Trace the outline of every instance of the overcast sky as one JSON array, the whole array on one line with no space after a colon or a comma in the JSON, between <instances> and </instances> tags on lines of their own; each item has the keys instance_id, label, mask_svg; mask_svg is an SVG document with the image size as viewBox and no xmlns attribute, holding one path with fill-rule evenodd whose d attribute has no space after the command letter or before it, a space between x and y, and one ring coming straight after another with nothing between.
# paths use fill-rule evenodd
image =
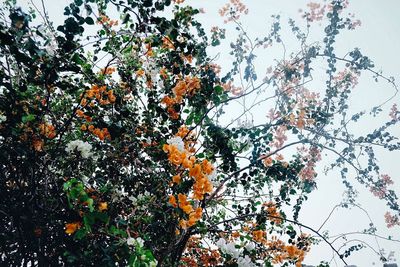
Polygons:
<instances>
[{"instance_id":1,"label":"overcast sky","mask_svg":"<svg viewBox=\"0 0 400 267\"><path fill-rule=\"evenodd\" d=\"M382 69L387 76L393 76L400 81L400 18L398 14L400 7L400 1L351 0L348 12L355 13L355 18L361 20L362 25L354 31L343 34L338 39L337 46L338 56L342 56L353 48L358 47L373 60L377 69ZM266 33L270 27L272 14L281 14L283 24L291 17L301 22L299 9L304 9L309 1L277 0L242 0L249 7L249 14L241 19L245 28L251 36L255 37ZM336 204L340 203L344 189L338 172L331 172L326 176L321 173L318 178L318 189L310 195L309 201L304 205L301 221L317 230ZM351 99L352 112L357 112L381 103L395 91L383 81L377 83L373 82L369 73L361 77L359 84L354 90L354 94ZM365 212L360 209L337 209L321 230L328 230L331 235L367 229L370 220ZM400 240L400 233L399 228L387 229L382 215L388 210L384 202L372 196L370 192L357 185L360 195L358 202L367 212L378 229L378 233L386 237L390 235ZM382 170L392 175L396 192L400 193L399 160L400 153L379 153ZM228 1L223 0L193 1L188 2L206 9L203 22L206 25L223 25L222 20L216 11ZM359 239L366 242L372 246L374 250L385 249L387 257L392 250L395 258L400 259L400 243L371 238L361 235L351 235L347 238ZM359 252L355 252L346 260L350 264L354 264L360 267L377 266L382 266L377 255L370 249L364 249ZM325 244L321 243L318 247L313 247L306 259L305 264L317 264L320 260L332 258L332 250ZM257 54L261 59L257 66L260 71L276 59L282 59L283 51L274 50L274 54L271 59L271 54ZM357 133L363 133L365 129L373 129L378 124L379 120L360 121L359 129L352 129ZM311 40L322 40L323 26L319 27L317 22L311 36ZM285 43L288 50L297 48L298 42L291 43ZM226 67L229 67L229 56L221 56L222 60L226 59ZM398 125L394 130L396 135L400 137L400 130ZM398 96L386 108L395 103L400 103ZM283 32L289 32L287 24L282 26ZM257 113L259 118L263 119L265 114ZM334 243L340 248L341 239ZM337 266L342 266L341 261L336 259ZM321 78L319 82L322 86L325 80ZM329 157L323 162L328 163ZM318 76L314 77L318 81Z\"/></svg>"}]
</instances>

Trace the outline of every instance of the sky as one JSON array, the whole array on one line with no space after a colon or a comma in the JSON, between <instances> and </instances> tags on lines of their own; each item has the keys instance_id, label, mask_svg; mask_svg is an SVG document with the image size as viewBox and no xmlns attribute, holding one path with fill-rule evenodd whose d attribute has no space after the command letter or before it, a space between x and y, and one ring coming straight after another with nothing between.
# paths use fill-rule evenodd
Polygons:
<instances>
[{"instance_id":1,"label":"sky","mask_svg":"<svg viewBox=\"0 0 400 267\"><path fill-rule=\"evenodd\" d=\"M398 14L400 7L400 1L396 0L375 1L371 0L351 0L348 12L355 13L355 17L361 20L362 26L340 36L337 43L338 55L343 55L357 46L374 61L377 70L382 69L387 76L393 76L400 82L400 18ZM400 233L399 228L387 229L382 216L387 209L384 202L372 196L369 191L361 187L357 187L359 194L358 202L363 209L356 208L348 209L336 209L322 229L329 231L330 235L361 231L368 227L371 218L378 230L378 234L384 237L391 235L395 239L400 240ZM241 0L249 8L249 14L241 18L244 28L252 38L267 33L272 22L271 15L278 14L282 16L282 32L287 35L289 28L286 22L288 18L292 18L304 24L299 15L299 9L304 9L309 1L301 0ZM331 172L326 175L322 174L317 178L318 189L311 194L308 202L304 205L300 220L305 224L318 229L335 206L342 200L343 186L338 172ZM393 88L383 81L376 83L372 80L370 73L362 76L351 100L352 111L356 112L380 103L393 93ZM185 2L204 9L205 13L200 15L199 19L207 30L216 25L229 28L229 24L224 26L223 19L218 15L218 11L228 0L189 0ZM379 151L380 165L384 171L390 174L395 183L394 188L400 195L400 181L399 152L387 153ZM355 235L348 236L365 241L375 250L384 249L387 257L392 250L393 258L400 262L400 242L388 241L381 238L369 238L364 235ZM382 266L377 255L370 249L366 248L348 258L347 262L361 267ZM317 264L321 260L329 260L332 256L332 250L325 244L321 243L312 248L305 261L306 264ZM56 25L62 22L62 7L71 2L67 0L44 0L48 12L51 19ZM256 67L262 74L275 59L283 58L283 50L273 48L264 54L258 54L258 61ZM229 67L232 59L226 53L229 41L226 46L222 46L210 53L220 54L218 61L224 70ZM353 131L361 133L367 129L371 129L379 122L380 118L375 120L363 121ZM317 22L314 29L310 35L310 39L321 40L323 29ZM267 110L254 113L254 121L263 121ZM298 44L289 40L285 44L288 51L296 51ZM324 83L323 78L315 76L315 87ZM235 39L234 31L228 31L227 41ZM17 0L19 4L26 7L30 0ZM332 262L332 266L343 266L337 258ZM39 7L41 6L41 0L31 0ZM398 126L392 129L400 136L400 130ZM327 157L320 168L322 171L324 163L328 163L331 158ZM398 95L391 103L400 103ZM343 240L339 239L334 243L339 247ZM323 66L319 71L324 71ZM321 3L324 1L315 1Z\"/></svg>"},{"instance_id":2,"label":"sky","mask_svg":"<svg viewBox=\"0 0 400 267\"><path fill-rule=\"evenodd\" d=\"M355 18L361 20L362 25L355 30L344 34L338 38L337 45L338 55L343 55L357 46L374 61L377 70L383 70L387 76L393 76L400 81L400 57L398 51L400 47L400 19L397 12L400 8L400 1L379 1L351 0L348 11L355 14ZM357 232L367 228L371 220L378 229L377 233L385 237L389 235L396 239L400 239L399 229L387 229L382 216L387 209L384 202L372 196L370 192L362 187L356 186L359 193L358 203L363 208L341 209L336 209L321 230L328 230L330 235L338 235L342 233ZM303 223L318 229L335 206L341 202L344 188L338 172L331 172L326 175L322 174L323 165L328 163L331 158L327 156L320 166L320 174L317 179L318 189L310 194L309 200L303 207L300 219ZM249 15L240 17L245 29L252 37L260 36L268 30L272 21L271 15L278 14L282 17L282 31L288 33L289 29L288 24L284 25L288 18L292 18L301 23L299 9L305 9L308 1L294 1L290 0L272 1L243 0L249 9ZM371 78L371 74L366 74L361 77L350 102L351 110L357 112L381 103L395 91L384 82L375 83ZM386 258L390 256L394 260L400 261L400 243L386 240L379 238L375 239L361 234L354 234L347 237L364 241L377 251L384 249ZM398 160L400 153L384 153L378 152L382 169L391 175L395 183L394 190L400 193L400 182ZM205 8L204 25L216 25L223 26L222 19L216 11L224 5L227 1L188 1L194 5ZM376 253L371 249L367 248L353 254L345 261L358 266L382 266ZM306 264L316 264L323 259L328 260L332 258L332 250L325 244L321 243L313 248L305 260ZM262 72L275 59L280 59L284 56L282 50L275 50L271 53L257 54L260 61L256 67ZM352 131L362 134L366 129L373 129L379 123L380 117L375 120L361 121ZM310 32L311 39L321 40L324 26L318 27L318 21L315 30ZM298 43L289 41L285 43L287 50L296 50ZM226 67L229 67L230 57L221 55L222 62L226 60ZM315 86L323 84L325 80L316 76ZM332 261L332 266L344 266L337 258ZM264 118L265 110L257 113L255 120ZM393 129L396 136L400 136L400 130L398 126ZM339 238L334 244L339 247L343 240ZM398 95L391 103L400 103ZM223 53L224 48L217 52ZM233 35L226 38L234 38ZM319 3L323 1L314 1Z\"/></svg>"}]
</instances>

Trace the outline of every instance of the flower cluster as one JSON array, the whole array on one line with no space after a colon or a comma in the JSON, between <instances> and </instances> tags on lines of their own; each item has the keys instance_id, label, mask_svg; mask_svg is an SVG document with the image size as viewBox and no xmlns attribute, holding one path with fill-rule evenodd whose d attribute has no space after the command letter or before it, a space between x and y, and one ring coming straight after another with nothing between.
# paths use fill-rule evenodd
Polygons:
<instances>
[{"instance_id":1,"label":"flower cluster","mask_svg":"<svg viewBox=\"0 0 400 267\"><path fill-rule=\"evenodd\" d=\"M117 26L118 24L118 20L111 20L107 15L101 14L100 14L98 19L97 24L100 24L106 27L108 27Z\"/></svg>"},{"instance_id":2,"label":"flower cluster","mask_svg":"<svg viewBox=\"0 0 400 267\"><path fill-rule=\"evenodd\" d=\"M91 107L95 106L96 101L97 102L101 105L106 105L114 103L116 99L115 95L113 94L113 90L107 90L107 86L105 85L101 86L95 85L93 85L90 89L86 91L84 97L81 101L81 106L84 107L88 105Z\"/></svg>"},{"instance_id":3,"label":"flower cluster","mask_svg":"<svg viewBox=\"0 0 400 267\"><path fill-rule=\"evenodd\" d=\"M197 90L201 89L200 79L196 77L185 77L185 79L183 79L179 80L173 88L172 90L174 95L173 97L167 96L164 97L161 102L167 106L167 110L169 114L172 119L177 119L179 118L179 114L174 106L182 103L183 99L183 97L187 95L189 96L193 96Z\"/></svg>"},{"instance_id":4,"label":"flower cluster","mask_svg":"<svg viewBox=\"0 0 400 267\"><path fill-rule=\"evenodd\" d=\"M227 17L227 19L223 23L227 23L231 21L237 20L240 18L241 14L248 14L249 11L247 7L239 0L230 0L230 3L225 4L219 11L219 15L222 17Z\"/></svg>"},{"instance_id":5,"label":"flower cluster","mask_svg":"<svg viewBox=\"0 0 400 267\"><path fill-rule=\"evenodd\" d=\"M186 172L186 175L194 180L192 191L191 201L189 201L187 195L180 193L178 195L178 202L174 195L169 195L169 203L175 208L179 207L184 213L188 215L188 220L182 219L180 223L181 228L185 228L193 226L202 217L202 208L200 207L194 208L192 202L195 201L199 201L204 199L205 194L212 192L213 186L209 178L209 176L213 174L214 168L210 162L205 159L200 162L187 150L193 145L191 141L183 141L181 136L190 136L186 127L181 127L180 131L178 132L176 136L168 140L167 143L163 147L164 152L168 153L168 158L171 163L176 166L180 173L172 177L172 183L179 184L182 182L182 177Z\"/></svg>"},{"instance_id":6,"label":"flower cluster","mask_svg":"<svg viewBox=\"0 0 400 267\"><path fill-rule=\"evenodd\" d=\"M307 20L311 22L316 21L320 21L324 18L326 10L326 5L322 5L319 3L313 2L311 2L307 4L307 6L309 9L309 11L308 12L304 12L303 17L307 19ZM299 12L303 12L304 11L300 9Z\"/></svg>"},{"instance_id":7,"label":"flower cluster","mask_svg":"<svg viewBox=\"0 0 400 267\"><path fill-rule=\"evenodd\" d=\"M73 222L71 223L66 223L65 226L65 233L69 235L71 235L77 231L77 230L81 228L82 225L81 222Z\"/></svg>"},{"instance_id":8,"label":"flower cluster","mask_svg":"<svg viewBox=\"0 0 400 267\"><path fill-rule=\"evenodd\" d=\"M312 147L309 149L303 146L304 147L298 148L299 152L302 156L302 162L303 160L305 166L302 169L299 174L299 176L303 181L306 180L313 180L317 175L316 170L315 172L316 163L322 159L321 156L320 150L316 147Z\"/></svg>"},{"instance_id":9,"label":"flower cluster","mask_svg":"<svg viewBox=\"0 0 400 267\"><path fill-rule=\"evenodd\" d=\"M386 212L384 216L385 217L385 221L387 225L388 229L389 228L393 227L397 225L398 226L400 226L400 220L398 216L397 215L393 215L389 212Z\"/></svg>"},{"instance_id":10,"label":"flower cluster","mask_svg":"<svg viewBox=\"0 0 400 267\"><path fill-rule=\"evenodd\" d=\"M188 241L186 248L187 253L182 257L181 261L185 264L184 266L196 267L201 266L218 266L222 259L218 249L212 249L208 247L203 246L200 237L192 236ZM195 254L198 257L194 257Z\"/></svg>"},{"instance_id":11,"label":"flower cluster","mask_svg":"<svg viewBox=\"0 0 400 267\"><path fill-rule=\"evenodd\" d=\"M45 123L43 123L39 125L40 134L50 139L53 139L56 135L55 127L53 125Z\"/></svg>"},{"instance_id":12,"label":"flower cluster","mask_svg":"<svg viewBox=\"0 0 400 267\"><path fill-rule=\"evenodd\" d=\"M381 179L378 180L375 184L375 185L370 188L370 190L375 196L380 198L382 199L386 196L388 189L388 185L392 185L393 183L393 181L389 175L385 174L383 174L382 176L381 174Z\"/></svg>"},{"instance_id":13,"label":"flower cluster","mask_svg":"<svg viewBox=\"0 0 400 267\"><path fill-rule=\"evenodd\" d=\"M398 118L399 110L398 112L397 104L393 104L390 111L389 115L392 120L397 120Z\"/></svg>"},{"instance_id":14,"label":"flower cluster","mask_svg":"<svg viewBox=\"0 0 400 267\"><path fill-rule=\"evenodd\" d=\"M267 202L263 204L263 205L268 217L268 219L278 225L282 223L281 215L277 208L276 204L272 202Z\"/></svg>"},{"instance_id":15,"label":"flower cluster","mask_svg":"<svg viewBox=\"0 0 400 267\"><path fill-rule=\"evenodd\" d=\"M87 142L81 141L83 140L75 140L68 143L66 148L65 151L69 153L71 153L75 151L79 152L82 157L84 158L88 158L92 156L94 154L90 151L92 150L92 146Z\"/></svg>"}]
</instances>

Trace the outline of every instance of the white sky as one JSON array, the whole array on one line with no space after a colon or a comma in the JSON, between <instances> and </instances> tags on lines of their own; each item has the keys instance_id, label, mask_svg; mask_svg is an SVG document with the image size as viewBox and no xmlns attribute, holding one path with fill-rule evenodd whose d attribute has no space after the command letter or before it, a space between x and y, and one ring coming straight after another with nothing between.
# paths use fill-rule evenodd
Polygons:
<instances>
[{"instance_id":1,"label":"white sky","mask_svg":"<svg viewBox=\"0 0 400 267\"><path fill-rule=\"evenodd\" d=\"M362 52L373 60L377 69L382 69L387 76L393 76L399 80L400 58L398 51L400 47L400 19L397 12L400 8L400 1L379 1L351 0L348 12L355 13L356 17L361 20L362 26L353 31L340 35L336 45L339 57L356 47L360 48ZM286 33L290 30L286 22L289 17L293 18L300 22L298 8L304 9L309 1L276 0L242 0L249 7L249 14L240 18L250 36L255 37L268 33L272 19L269 17L274 14L280 14L282 18L282 31ZM318 178L318 190L310 194L309 199L303 207L303 211L300 218L303 223L317 230L336 204L342 200L343 187L339 173L331 172L327 176L320 174ZM366 109L382 102L393 93L393 89L384 82L375 83L369 78L373 75L367 74L362 77L355 91L351 101L352 111L356 112ZM338 209L322 229L328 230L331 235L368 229L369 220L366 214L359 209ZM395 239L400 239L400 232L398 228L387 229L382 215L387 209L384 203L375 197L368 191L361 187L357 187L360 193L359 204L368 212L380 235L385 236L392 235ZM188 2L198 7L203 7L207 10L203 21L204 25L218 25L223 26L222 19L216 11L225 4L226 0L210 1L193 1ZM379 153L382 170L392 175L396 192L400 192L400 182L398 160L400 152L393 153ZM377 255L371 250L366 248L358 252L354 252L346 261L350 264L354 264L360 267L377 266L382 266ZM348 238L355 238L367 242L376 250L385 249L387 257L390 251L394 251L395 258L400 261L400 242L387 242L381 239L376 242L374 238L369 238L364 235L353 235ZM332 250L322 242L318 246L314 246L304 262L308 264L316 264L323 260L329 260L332 256ZM273 59L282 59L282 50L275 54L258 54L261 62L256 66L262 74L265 69L263 64L271 64ZM365 128L373 129L379 122L379 118L376 122L361 120L359 125L360 129L352 129L361 134ZM323 32L323 26L316 29L310 36L316 40L321 40ZM289 51L291 47L295 50L299 43L285 43ZM229 67L230 58L221 56L222 61L226 60L227 67ZM400 130L398 125L395 129L395 135L400 136ZM337 266L344 266L340 260L336 259ZM268 108L265 112L257 115L263 119ZM391 103L400 103L398 97ZM335 243L339 248L341 243L339 239ZM323 84L325 80L321 78L319 82ZM318 76L314 74L314 78L318 81ZM221 55L225 49L220 49ZM335 266L334 260L331 266Z\"/></svg>"},{"instance_id":2,"label":"white sky","mask_svg":"<svg viewBox=\"0 0 400 267\"><path fill-rule=\"evenodd\" d=\"M377 69L381 68L387 76L393 76L400 82L400 18L398 14L400 7L400 0L375 1L371 0L350 0L349 12L355 13L356 17L362 21L362 26L351 32L341 35L338 40L337 46L340 56L356 47L360 47L362 52L373 60ZM298 9L304 9L309 1L301 0L242 0L249 7L249 14L241 19L250 36L254 37L268 33L272 21L271 15L279 13L282 17L282 31L288 33L289 27L285 23L290 16L300 22ZM343 188L339 174L331 171L326 177L322 173L318 178L318 190L312 193L304 206L301 218L303 223L317 229L328 215L333 207L341 201ZM368 74L363 76L355 90L352 100L353 111L359 111L380 103L388 96L393 93L393 89L383 81L376 83L369 79L372 75ZM337 234L355 231L360 231L368 227L369 220L363 212L357 209L337 210L325 225L323 230L329 230L330 234ZM384 236L392 235L396 239L400 239L399 227L388 230L385 225L383 215L387 209L384 203L371 195L368 191L358 187L360 194L359 202L362 206L368 212L378 229L378 233ZM225 4L228 0L187 0L188 3L206 10L199 18L206 28L216 25L223 26L222 19L218 14L217 10ZM400 195L400 168L398 164L400 152L392 153L379 153L381 166L384 172L391 174L396 192ZM364 249L359 252L354 252L347 262L361 267L376 266L382 266L377 256L370 249ZM330 248L322 242L319 246L313 247L306 259L305 264L317 264L321 260L329 260L332 255ZM51 19L58 24L62 22L63 7L71 1L65 0L44 0ZM257 54L262 59L257 66L260 76L264 73L267 65L272 63L274 59L282 59L282 52L278 49L273 53ZM400 242L389 242L379 239L379 246L387 251L394 251L395 258L400 262ZM219 50L221 54L219 63L224 67L230 67L230 57L223 53L226 49L222 46ZM373 127L376 122L370 121L361 121L360 129L352 129L358 133L368 127ZM374 239L357 235L351 237L361 239L369 243L375 249L379 248ZM311 35L312 39L321 40L322 28L318 28ZM295 49L298 43L285 43L289 49ZM29 0L18 0L21 5L26 6ZM262 121L268 108L265 113L254 119ZM39 8L41 0L33 0ZM395 130L400 137L400 130L398 125ZM398 96L392 103L396 102L400 104ZM338 266L343 266L340 261L336 260ZM236 37L228 34L227 39ZM324 81L321 77L320 82Z\"/></svg>"}]
</instances>

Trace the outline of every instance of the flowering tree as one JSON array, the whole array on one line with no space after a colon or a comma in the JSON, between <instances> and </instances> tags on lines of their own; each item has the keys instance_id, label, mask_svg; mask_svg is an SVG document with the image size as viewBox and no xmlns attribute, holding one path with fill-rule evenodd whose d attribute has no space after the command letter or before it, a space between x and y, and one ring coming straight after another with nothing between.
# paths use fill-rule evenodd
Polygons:
<instances>
[{"instance_id":1,"label":"flowering tree","mask_svg":"<svg viewBox=\"0 0 400 267\"><path fill-rule=\"evenodd\" d=\"M375 146L390 151L399 149L397 138L390 132L400 117L395 104L381 125L371 132L358 136L351 132L351 126L363 117L380 115L392 98L367 112L352 114L349 110L349 98L362 72L372 73L376 79L386 81L397 90L394 80L374 70L372 61L357 48L342 57L336 55L335 40L340 32L358 27L359 22L343 15L348 2L336 0L324 5L310 4L303 15L307 25L304 32L291 19L290 26L301 47L298 52L270 67L265 77L259 78L254 63L257 51L281 43L279 16L267 35L252 40L243 29L238 17L247 12L246 6L237 0L233 0L219 11L228 23L236 24L239 37L231 43L232 67L223 74L215 59L207 54L209 46L218 46L225 37L225 30L214 26L209 37L195 16L202 11L186 5L183 0L129 0L125 1L75 0L64 9L65 22L57 27L49 19L43 5L42 13L36 5L28 14L9 0L1 6L0 39L0 115L0 259L7 266L89 265L104 266L246 266L301 265L312 243L326 242L343 262L359 245L340 251L323 234L298 220L302 205L316 186L316 166L325 152L335 157L329 168L339 168L348 193L342 205L354 205L355 193L351 177L368 188L373 194L387 202L389 212L385 215L388 226L398 226L400 212L396 194L390 187L393 182L389 175L380 171L375 154ZM305 87L312 79L314 64L326 64L326 85L318 90ZM315 19L326 22L324 39L319 43L308 43L307 31ZM238 102L243 112L226 125L221 121ZM262 103L263 123L255 126L248 118Z\"/></svg>"}]
</instances>

